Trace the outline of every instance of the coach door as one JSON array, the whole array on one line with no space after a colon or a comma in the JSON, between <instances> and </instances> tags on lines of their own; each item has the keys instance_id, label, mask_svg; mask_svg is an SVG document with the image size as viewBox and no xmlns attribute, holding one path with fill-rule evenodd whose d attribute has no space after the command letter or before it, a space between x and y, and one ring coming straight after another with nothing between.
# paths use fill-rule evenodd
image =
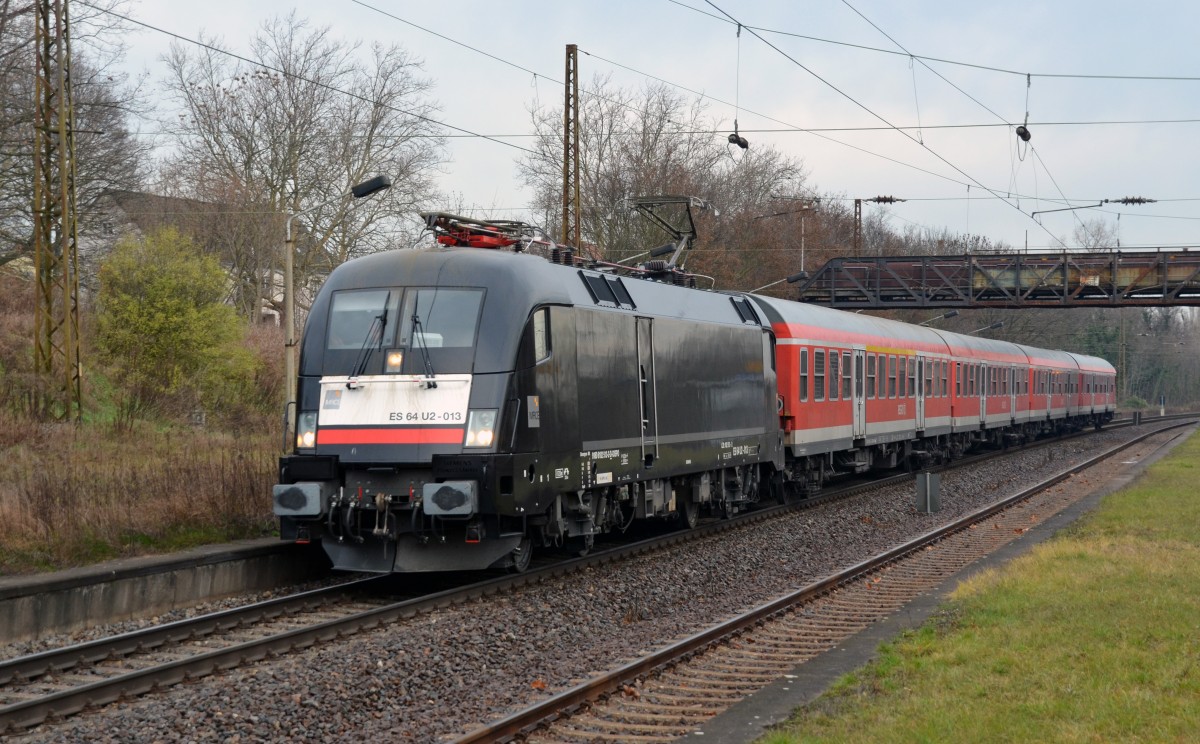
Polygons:
<instances>
[{"instance_id":1,"label":"coach door","mask_svg":"<svg viewBox=\"0 0 1200 744\"><path fill-rule=\"evenodd\" d=\"M979 411L979 420L982 426L986 427L987 418L988 376L990 369L986 363L981 363L978 365L977 376Z\"/></svg>"},{"instance_id":2,"label":"coach door","mask_svg":"<svg viewBox=\"0 0 1200 744\"><path fill-rule=\"evenodd\" d=\"M928 360L923 357L917 357L916 386L915 413L915 429L922 432L925 428L925 395L927 394L926 387L926 367Z\"/></svg>"},{"instance_id":3,"label":"coach door","mask_svg":"<svg viewBox=\"0 0 1200 744\"><path fill-rule=\"evenodd\" d=\"M865 373L864 368L865 350L856 348L853 352L853 430L852 435L855 440L865 438L865 396L864 392L865 382Z\"/></svg>"},{"instance_id":4,"label":"coach door","mask_svg":"<svg viewBox=\"0 0 1200 744\"><path fill-rule=\"evenodd\" d=\"M1009 409L1010 419L1015 421L1017 412L1017 369L1014 365L1008 368L1008 383L1007 392L1009 399Z\"/></svg>"},{"instance_id":5,"label":"coach door","mask_svg":"<svg viewBox=\"0 0 1200 744\"><path fill-rule=\"evenodd\" d=\"M637 317L637 352L640 396L639 409L641 417L642 455L643 462L649 467L658 456L657 439L656 390L656 382L652 322L651 318Z\"/></svg>"}]
</instances>

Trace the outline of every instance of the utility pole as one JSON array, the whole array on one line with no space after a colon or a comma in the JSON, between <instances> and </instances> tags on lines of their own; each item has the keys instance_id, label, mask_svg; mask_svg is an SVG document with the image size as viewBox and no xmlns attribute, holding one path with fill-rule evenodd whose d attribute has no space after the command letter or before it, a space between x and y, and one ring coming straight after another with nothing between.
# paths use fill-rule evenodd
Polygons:
<instances>
[{"instance_id":1,"label":"utility pole","mask_svg":"<svg viewBox=\"0 0 1200 744\"><path fill-rule=\"evenodd\" d=\"M579 122L578 99L578 58L577 45L569 43L566 47L563 136L564 151L563 164L563 198L561 243L580 250L581 231L579 210L580 200L579 164L579 143L578 138Z\"/></svg>"},{"instance_id":2,"label":"utility pole","mask_svg":"<svg viewBox=\"0 0 1200 744\"><path fill-rule=\"evenodd\" d=\"M67 0L37 0L35 38L36 56L35 79L33 226L37 296L35 312L35 370L45 383L40 404L41 412L62 419L81 419L82 400L78 300L78 281L74 125Z\"/></svg>"},{"instance_id":3,"label":"utility pole","mask_svg":"<svg viewBox=\"0 0 1200 744\"><path fill-rule=\"evenodd\" d=\"M861 226L862 212L862 199L856 198L854 202L853 244L854 257L861 257L862 228Z\"/></svg>"},{"instance_id":4,"label":"utility pole","mask_svg":"<svg viewBox=\"0 0 1200 744\"><path fill-rule=\"evenodd\" d=\"M893 196L876 196L876 197L864 199L858 198L854 199L854 219L853 238L854 256L861 256L862 240L862 205L863 201L881 204L891 204L905 201L905 199L897 198Z\"/></svg>"}]
</instances>

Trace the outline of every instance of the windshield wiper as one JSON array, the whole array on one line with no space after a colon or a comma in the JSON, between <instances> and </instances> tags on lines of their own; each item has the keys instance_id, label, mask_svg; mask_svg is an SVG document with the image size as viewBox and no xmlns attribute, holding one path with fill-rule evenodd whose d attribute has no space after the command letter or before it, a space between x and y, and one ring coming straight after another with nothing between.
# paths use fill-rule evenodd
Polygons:
<instances>
[{"instance_id":1,"label":"windshield wiper","mask_svg":"<svg viewBox=\"0 0 1200 744\"><path fill-rule=\"evenodd\" d=\"M427 389L437 387L434 373L425 336L417 310L419 309L419 296L414 305L412 319L412 332L413 344L417 346L421 353L426 380L425 385Z\"/></svg>"},{"instance_id":2,"label":"windshield wiper","mask_svg":"<svg viewBox=\"0 0 1200 744\"><path fill-rule=\"evenodd\" d=\"M382 351L390 301L391 292L388 291L381 313L374 317L361 346L347 386L352 388L358 377L364 373L372 352L372 342L375 342L375 350Z\"/></svg>"}]
</instances>

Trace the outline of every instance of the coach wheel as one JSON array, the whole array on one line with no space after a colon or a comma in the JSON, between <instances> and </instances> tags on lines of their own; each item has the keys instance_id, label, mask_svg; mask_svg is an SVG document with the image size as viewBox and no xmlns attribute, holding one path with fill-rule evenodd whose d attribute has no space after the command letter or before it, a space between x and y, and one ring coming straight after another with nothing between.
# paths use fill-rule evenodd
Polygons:
<instances>
[{"instance_id":1,"label":"coach wheel","mask_svg":"<svg viewBox=\"0 0 1200 744\"><path fill-rule=\"evenodd\" d=\"M676 508L676 515L684 529L693 529L697 526L699 519L699 505L694 501L688 498L685 498L678 501Z\"/></svg>"},{"instance_id":2,"label":"coach wheel","mask_svg":"<svg viewBox=\"0 0 1200 744\"><path fill-rule=\"evenodd\" d=\"M532 544L530 538L524 537L516 548L509 555L511 562L508 568L508 572L516 574L524 573L528 568L531 562L532 552Z\"/></svg>"}]
</instances>

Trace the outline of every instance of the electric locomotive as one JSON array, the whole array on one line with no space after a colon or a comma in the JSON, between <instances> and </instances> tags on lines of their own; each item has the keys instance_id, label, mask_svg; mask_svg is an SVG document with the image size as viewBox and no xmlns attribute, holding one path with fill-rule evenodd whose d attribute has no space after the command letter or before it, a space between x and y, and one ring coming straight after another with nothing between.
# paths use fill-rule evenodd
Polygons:
<instances>
[{"instance_id":1,"label":"electric locomotive","mask_svg":"<svg viewBox=\"0 0 1200 744\"><path fill-rule=\"evenodd\" d=\"M563 545L580 553L589 549L596 533L625 528L635 519L672 518L693 526L701 509L732 513L778 490L783 463L772 331L746 296L690 289L670 281L655 281L515 252L440 245L430 248L387 251L347 262L333 271L314 300L303 335L300 355L295 450L280 459L280 480L273 493L283 539L319 539L338 570L406 572L526 567L534 545Z\"/></svg>"}]
</instances>

